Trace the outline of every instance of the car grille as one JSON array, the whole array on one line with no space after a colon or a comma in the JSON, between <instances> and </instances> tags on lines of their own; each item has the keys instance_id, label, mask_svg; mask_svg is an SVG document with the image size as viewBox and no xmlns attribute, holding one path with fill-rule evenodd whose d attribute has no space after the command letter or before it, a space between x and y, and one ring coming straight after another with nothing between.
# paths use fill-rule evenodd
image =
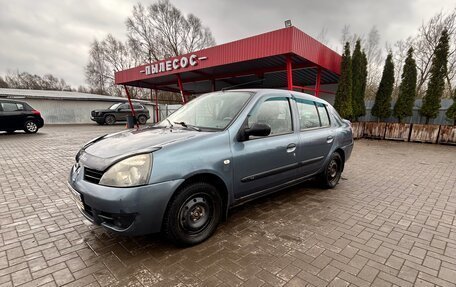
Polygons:
<instances>
[{"instance_id":1,"label":"car grille","mask_svg":"<svg viewBox=\"0 0 456 287\"><path fill-rule=\"evenodd\" d=\"M104 172L93 169L92 169L85 167L84 170L84 180L88 181L89 182L97 184L99 183L102 176L103 176Z\"/></svg>"},{"instance_id":2,"label":"car grille","mask_svg":"<svg viewBox=\"0 0 456 287\"><path fill-rule=\"evenodd\" d=\"M94 111L92 111L91 114L92 117L95 117L96 116L96 112Z\"/></svg>"}]
</instances>

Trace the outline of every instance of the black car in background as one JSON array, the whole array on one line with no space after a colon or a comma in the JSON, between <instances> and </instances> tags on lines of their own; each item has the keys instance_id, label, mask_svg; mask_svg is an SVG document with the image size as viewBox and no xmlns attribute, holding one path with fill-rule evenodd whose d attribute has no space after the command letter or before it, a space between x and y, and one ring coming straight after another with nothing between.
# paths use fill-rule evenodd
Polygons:
<instances>
[{"instance_id":1,"label":"black car in background","mask_svg":"<svg viewBox=\"0 0 456 287\"><path fill-rule=\"evenodd\" d=\"M5 131L8 133L12 133L16 130L23 130L27 133L36 133L40 128L44 126L44 121L41 116L40 112L34 109L28 104L24 102L14 100L0 99L0 131Z\"/></svg>"},{"instance_id":2,"label":"black car in background","mask_svg":"<svg viewBox=\"0 0 456 287\"><path fill-rule=\"evenodd\" d=\"M111 125L119 121L127 121L126 116L132 115L132 111L128 102L122 102L120 103L116 103L110 106L108 109L94 110L91 113L91 120L95 121L100 125L106 124ZM141 124L145 124L150 117L148 109L142 104L134 103L133 107L135 111L136 117L137 122Z\"/></svg>"}]
</instances>

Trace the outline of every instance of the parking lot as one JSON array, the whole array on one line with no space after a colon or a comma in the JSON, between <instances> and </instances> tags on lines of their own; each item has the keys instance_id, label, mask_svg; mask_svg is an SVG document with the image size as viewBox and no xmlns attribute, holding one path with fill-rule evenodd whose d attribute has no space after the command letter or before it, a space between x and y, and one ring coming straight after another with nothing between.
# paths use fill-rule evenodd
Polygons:
<instances>
[{"instance_id":1,"label":"parking lot","mask_svg":"<svg viewBox=\"0 0 456 287\"><path fill-rule=\"evenodd\" d=\"M382 286L456 286L456 147L438 145L362 140L356 142L352 157L347 166L340 183L334 190L323 190L309 182L247 204L232 211L227 222L221 225L214 236L202 244L191 248L179 249L157 236L127 237L113 235L83 219L70 197L66 187L66 179L76 153L82 144L98 135L123 129L124 125L108 126L47 126L34 135L20 133L12 135L0 134L0 286L186 286L327 286L369 285Z\"/></svg>"}]
</instances>

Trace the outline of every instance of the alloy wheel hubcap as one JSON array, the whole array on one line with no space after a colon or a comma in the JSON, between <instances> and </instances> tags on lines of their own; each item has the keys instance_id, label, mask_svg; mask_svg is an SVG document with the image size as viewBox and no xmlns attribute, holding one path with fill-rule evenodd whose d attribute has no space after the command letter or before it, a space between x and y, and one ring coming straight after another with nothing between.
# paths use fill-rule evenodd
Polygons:
<instances>
[{"instance_id":1,"label":"alloy wheel hubcap","mask_svg":"<svg viewBox=\"0 0 456 287\"><path fill-rule=\"evenodd\" d=\"M32 132L36 131L37 127L35 123L33 122L28 122L26 126L27 130L31 132Z\"/></svg>"}]
</instances>

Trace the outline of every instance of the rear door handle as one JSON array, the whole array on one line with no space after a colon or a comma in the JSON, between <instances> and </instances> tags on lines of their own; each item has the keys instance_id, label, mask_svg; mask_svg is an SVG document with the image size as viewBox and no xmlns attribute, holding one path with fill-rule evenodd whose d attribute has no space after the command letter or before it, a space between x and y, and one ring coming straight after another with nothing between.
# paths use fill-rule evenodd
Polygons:
<instances>
[{"instance_id":1,"label":"rear door handle","mask_svg":"<svg viewBox=\"0 0 456 287\"><path fill-rule=\"evenodd\" d=\"M290 153L295 151L297 146L296 145L295 143L292 143L288 145L287 148L287 152Z\"/></svg>"},{"instance_id":2,"label":"rear door handle","mask_svg":"<svg viewBox=\"0 0 456 287\"><path fill-rule=\"evenodd\" d=\"M326 140L327 140L327 143L332 143L334 139L334 136L330 135L331 136L328 136Z\"/></svg>"}]
</instances>

